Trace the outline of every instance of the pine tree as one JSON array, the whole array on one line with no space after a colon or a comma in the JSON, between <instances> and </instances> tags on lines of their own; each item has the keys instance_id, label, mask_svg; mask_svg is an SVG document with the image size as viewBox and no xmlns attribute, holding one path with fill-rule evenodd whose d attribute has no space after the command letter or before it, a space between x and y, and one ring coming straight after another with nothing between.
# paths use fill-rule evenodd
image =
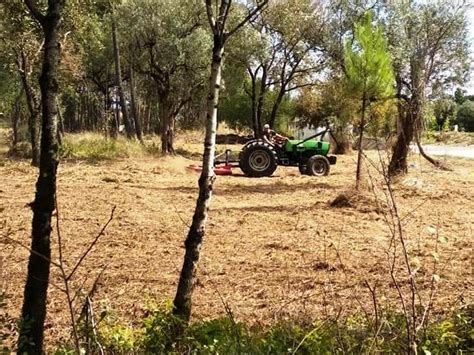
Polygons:
<instances>
[{"instance_id":1,"label":"pine tree","mask_svg":"<svg viewBox=\"0 0 474 355\"><path fill-rule=\"evenodd\" d=\"M364 16L361 21L355 24L354 33L354 42L347 41L345 47L344 55L345 63L346 88L349 93L361 101L361 117L359 127L358 156L356 178L356 189L359 189L362 152L362 141L364 129L366 122L366 113L368 105L375 100L388 97L393 93L394 76L390 57L387 48L387 42L384 35L382 27L373 23L373 16L372 12L367 12Z\"/></svg>"}]
</instances>

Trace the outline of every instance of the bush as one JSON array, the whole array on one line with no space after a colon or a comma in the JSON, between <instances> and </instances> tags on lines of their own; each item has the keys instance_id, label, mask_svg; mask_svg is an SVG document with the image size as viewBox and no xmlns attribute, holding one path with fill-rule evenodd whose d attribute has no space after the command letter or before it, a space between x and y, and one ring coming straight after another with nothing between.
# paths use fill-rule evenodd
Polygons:
<instances>
[{"instance_id":1,"label":"bush","mask_svg":"<svg viewBox=\"0 0 474 355\"><path fill-rule=\"evenodd\" d=\"M457 114L456 120L460 127L464 130L468 132L474 132L474 102L469 100L466 100L459 108Z\"/></svg>"}]
</instances>

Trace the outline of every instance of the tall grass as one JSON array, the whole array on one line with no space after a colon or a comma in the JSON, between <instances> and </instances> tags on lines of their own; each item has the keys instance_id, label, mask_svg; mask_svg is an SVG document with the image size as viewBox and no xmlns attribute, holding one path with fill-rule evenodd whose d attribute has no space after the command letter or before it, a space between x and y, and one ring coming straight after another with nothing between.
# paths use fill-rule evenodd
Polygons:
<instances>
[{"instance_id":1,"label":"tall grass","mask_svg":"<svg viewBox=\"0 0 474 355\"><path fill-rule=\"evenodd\" d=\"M115 139L106 138L101 135L93 133L82 133L80 134L69 134L64 136L62 144L60 148L60 157L67 159L103 160L126 158L133 156L142 156L148 153L145 146L141 145L137 140L128 140L122 137Z\"/></svg>"}]
</instances>

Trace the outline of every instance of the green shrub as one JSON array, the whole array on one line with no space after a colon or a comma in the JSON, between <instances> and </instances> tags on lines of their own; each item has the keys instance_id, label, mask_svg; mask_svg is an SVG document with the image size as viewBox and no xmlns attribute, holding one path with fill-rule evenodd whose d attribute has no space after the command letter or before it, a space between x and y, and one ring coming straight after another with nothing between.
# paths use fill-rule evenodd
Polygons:
<instances>
[{"instance_id":1,"label":"green shrub","mask_svg":"<svg viewBox=\"0 0 474 355\"><path fill-rule=\"evenodd\" d=\"M422 341L421 348L427 353L437 354L474 353L474 306L471 305L458 312L450 319L443 320L428 327L425 338Z\"/></svg>"},{"instance_id":2,"label":"green shrub","mask_svg":"<svg viewBox=\"0 0 474 355\"><path fill-rule=\"evenodd\" d=\"M228 317L192 322L178 339L174 337L177 329L182 329L183 325L172 313L172 302L155 305L148 305L143 319L134 326L122 324L111 317L103 320L99 327L99 340L107 353L122 354L141 353L174 354L313 354L356 353L360 354L389 353L395 354L407 352L405 319L402 314L388 310L382 310L378 326L373 323L374 319L367 319L364 314L355 314L343 320L334 320L318 321L314 323L286 321L281 321L267 327L251 326ZM420 353L431 354L461 354L474 352L473 308L468 307L457 312L454 316L434 321L419 332L418 349ZM70 354L64 344L57 354Z\"/></svg>"}]
</instances>

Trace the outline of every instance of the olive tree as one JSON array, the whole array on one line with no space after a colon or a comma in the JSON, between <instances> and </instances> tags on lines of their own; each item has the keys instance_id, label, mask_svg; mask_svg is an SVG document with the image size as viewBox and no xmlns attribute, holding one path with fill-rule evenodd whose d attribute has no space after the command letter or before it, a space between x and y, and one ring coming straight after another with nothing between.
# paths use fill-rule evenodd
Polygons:
<instances>
[{"instance_id":1,"label":"olive tree","mask_svg":"<svg viewBox=\"0 0 474 355\"><path fill-rule=\"evenodd\" d=\"M427 94L433 91L442 91L457 83L461 83L465 80L469 65L466 11L468 5L466 1L454 1L442 0L435 2L418 2L410 0L387 3L386 13L383 19L386 23L390 50L393 60L393 64L396 82L396 95L399 99L398 109L397 136L389 166L390 175L407 171L407 158L411 143L415 139L423 155L423 151L419 141L423 111ZM437 166L442 165L438 162L425 155L424 156Z\"/></svg>"},{"instance_id":2,"label":"olive tree","mask_svg":"<svg viewBox=\"0 0 474 355\"><path fill-rule=\"evenodd\" d=\"M211 35L205 27L205 9L201 1L197 0L188 1L184 0L131 0L116 9L119 17L117 24L121 30L122 38L131 52L132 59L137 73L145 75L153 80L157 91L159 103L159 114L161 127L162 153L174 153L174 138L175 120L185 105L200 95L197 94L206 87L206 81L209 59L206 55L210 48L211 42Z\"/></svg>"}]
</instances>

